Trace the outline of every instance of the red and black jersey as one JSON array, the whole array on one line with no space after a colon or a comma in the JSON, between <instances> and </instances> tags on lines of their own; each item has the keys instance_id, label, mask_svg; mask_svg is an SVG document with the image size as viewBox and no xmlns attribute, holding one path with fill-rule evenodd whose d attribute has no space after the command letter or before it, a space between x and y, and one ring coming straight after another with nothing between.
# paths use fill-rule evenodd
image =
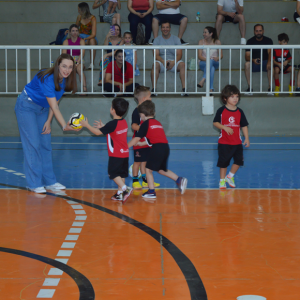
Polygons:
<instances>
[{"instance_id":1,"label":"red and black jersey","mask_svg":"<svg viewBox=\"0 0 300 300\"><path fill-rule=\"evenodd\" d=\"M106 124L104 127L100 128L100 131L107 137L107 141L108 155L111 157L115 157L124 158L129 157L129 150L127 142L127 136L128 126L126 120L122 119L114 119Z\"/></svg>"},{"instance_id":2,"label":"red and black jersey","mask_svg":"<svg viewBox=\"0 0 300 300\"><path fill-rule=\"evenodd\" d=\"M235 110L229 110L224 104L224 106L218 109L214 118L213 122L218 122L223 125L232 128L234 132L232 135L227 134L227 132L223 130L221 130L219 140L219 144L238 145L242 143L242 142L240 134L240 128L243 127L248 126L248 122L243 111L239 108Z\"/></svg>"},{"instance_id":3,"label":"red and black jersey","mask_svg":"<svg viewBox=\"0 0 300 300\"><path fill-rule=\"evenodd\" d=\"M163 127L160 122L152 118L151 118L142 123L139 130L136 134L136 137L140 137L141 138L146 137L149 145L157 144L161 143L165 144L169 144L165 134Z\"/></svg>"},{"instance_id":4,"label":"red and black jersey","mask_svg":"<svg viewBox=\"0 0 300 300\"><path fill-rule=\"evenodd\" d=\"M143 122L140 117L139 113L138 108L135 108L135 109L132 114L132 123L130 124L138 124L140 127ZM148 148L149 146L150 145L146 145L142 146L133 146L134 151L135 150L143 148ZM133 138L136 136L137 131L134 131ZM143 142L147 139L143 138L139 141L142 142Z\"/></svg>"},{"instance_id":5,"label":"red and black jersey","mask_svg":"<svg viewBox=\"0 0 300 300\"><path fill-rule=\"evenodd\" d=\"M273 49L273 58L276 62L281 63L282 63L282 49ZM289 50L288 49L284 49L283 52L283 62L287 60L293 59L292 58L292 57Z\"/></svg>"}]
</instances>

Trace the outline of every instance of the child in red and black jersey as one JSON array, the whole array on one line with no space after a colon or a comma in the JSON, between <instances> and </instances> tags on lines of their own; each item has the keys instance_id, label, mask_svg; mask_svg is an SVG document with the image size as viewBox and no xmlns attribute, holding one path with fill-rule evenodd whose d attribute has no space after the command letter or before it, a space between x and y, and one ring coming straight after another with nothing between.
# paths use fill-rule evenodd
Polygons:
<instances>
[{"instance_id":1,"label":"child in red and black jersey","mask_svg":"<svg viewBox=\"0 0 300 300\"><path fill-rule=\"evenodd\" d=\"M295 83L293 78L292 77L292 67L289 63L291 62L292 58L292 57L289 50L287 49L275 49L273 51L274 77L275 81L275 96L279 96L280 87L279 76L281 72L281 69L283 69L283 74L286 74L291 73L290 77L289 92L292 92L292 85L294 88ZM284 46L288 44L289 40L289 38L287 34L283 33L278 35L278 42L279 44ZM295 68L293 72L295 79ZM292 79L293 83L294 84L292 84ZM292 95L292 93L289 94Z\"/></svg>"},{"instance_id":2,"label":"child in red and black jersey","mask_svg":"<svg viewBox=\"0 0 300 300\"><path fill-rule=\"evenodd\" d=\"M156 171L163 175L172 179L175 181L181 193L184 194L187 184L187 179L183 177L179 177L174 173L167 168L167 164L170 150L166 136L163 128L160 122L154 119L155 113L155 106L153 102L149 100L147 100L139 105L138 109L140 116L143 121L138 131L133 139L128 143L128 147L135 145L141 140L139 139L146 137L148 144L152 146L149 152L146 165L146 173L149 189L146 193L142 194L144 198L156 198L156 193L154 187L153 171Z\"/></svg>"},{"instance_id":3,"label":"child in red and black jersey","mask_svg":"<svg viewBox=\"0 0 300 300\"><path fill-rule=\"evenodd\" d=\"M244 145L248 148L250 145L248 131L248 123L244 113L241 109L237 107L240 97L240 92L236 86L232 85L226 85L222 91L221 97L222 101L225 105L217 110L213 123L215 127L221 130L218 145L218 151L219 157L217 165L220 169L220 181L219 185L220 189L226 189L226 181L231 187L235 188L234 176L238 169L244 165L242 140L240 134L240 129L242 129L245 138ZM232 158L235 160L228 175L226 177L227 169Z\"/></svg>"},{"instance_id":4,"label":"child in red and black jersey","mask_svg":"<svg viewBox=\"0 0 300 300\"><path fill-rule=\"evenodd\" d=\"M145 138L142 138L137 145L133 146L134 154L134 161L132 169L133 181L132 187L135 189L147 188L148 186L146 175L146 162L150 151L150 147ZM135 98L138 102L138 106L142 103L147 100L151 100L151 93L149 88L144 86L139 86L135 88L134 95ZM135 137L136 133L139 131L140 127L143 122L140 117L138 107L132 112L132 124L131 126L134 131L133 137ZM142 185L140 184L138 174L141 169L142 181ZM161 185L158 183L154 183L155 188Z\"/></svg>"},{"instance_id":5,"label":"child in red and black jersey","mask_svg":"<svg viewBox=\"0 0 300 300\"><path fill-rule=\"evenodd\" d=\"M125 178L128 177L128 171L129 151L127 141L127 136L128 126L126 120L122 118L127 111L129 104L124 98L116 98L112 101L112 105L110 109L110 113L113 117L113 120L104 125L101 121L95 121L94 126L89 125L88 120L82 121L81 125L91 131L93 134L98 135L104 134L107 138L107 145L109 158L108 169L109 178L115 182L118 186L118 192L110 199L125 202L133 190L125 185Z\"/></svg>"}]
</instances>

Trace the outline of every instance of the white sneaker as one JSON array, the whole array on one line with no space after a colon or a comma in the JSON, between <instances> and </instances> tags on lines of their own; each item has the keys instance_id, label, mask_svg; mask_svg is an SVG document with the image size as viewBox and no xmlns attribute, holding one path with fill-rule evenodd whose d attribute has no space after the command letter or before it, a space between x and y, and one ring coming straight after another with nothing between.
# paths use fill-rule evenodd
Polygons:
<instances>
[{"instance_id":1,"label":"white sneaker","mask_svg":"<svg viewBox=\"0 0 300 300\"><path fill-rule=\"evenodd\" d=\"M241 38L241 43L239 44L243 45L246 45L247 41L245 38Z\"/></svg>"},{"instance_id":2,"label":"white sneaker","mask_svg":"<svg viewBox=\"0 0 300 300\"><path fill-rule=\"evenodd\" d=\"M236 187L234 177L228 177L228 174L225 178L225 180L229 185L230 187L235 188Z\"/></svg>"},{"instance_id":3,"label":"white sneaker","mask_svg":"<svg viewBox=\"0 0 300 300\"><path fill-rule=\"evenodd\" d=\"M46 189L42 186L43 187L39 187L32 189L28 189L31 191L39 194L44 193L46 193Z\"/></svg>"},{"instance_id":4,"label":"white sneaker","mask_svg":"<svg viewBox=\"0 0 300 300\"><path fill-rule=\"evenodd\" d=\"M67 188L61 184L57 182L58 183L56 183L52 185L44 187L47 189L54 190L62 190Z\"/></svg>"},{"instance_id":5,"label":"white sneaker","mask_svg":"<svg viewBox=\"0 0 300 300\"><path fill-rule=\"evenodd\" d=\"M226 189L226 183L225 179L221 180L220 180L219 184L219 188L222 189Z\"/></svg>"},{"instance_id":6,"label":"white sneaker","mask_svg":"<svg viewBox=\"0 0 300 300\"><path fill-rule=\"evenodd\" d=\"M92 66L94 70L95 69L94 65L91 63L87 69L92 69Z\"/></svg>"},{"instance_id":7,"label":"white sneaker","mask_svg":"<svg viewBox=\"0 0 300 300\"><path fill-rule=\"evenodd\" d=\"M300 25L300 17L299 17L295 19L297 20L297 21Z\"/></svg>"}]
</instances>

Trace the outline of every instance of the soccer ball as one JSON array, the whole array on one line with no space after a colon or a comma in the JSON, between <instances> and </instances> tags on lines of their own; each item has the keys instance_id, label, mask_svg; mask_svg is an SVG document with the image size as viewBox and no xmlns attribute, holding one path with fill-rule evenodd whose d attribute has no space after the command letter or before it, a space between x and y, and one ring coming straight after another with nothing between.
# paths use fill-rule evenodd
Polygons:
<instances>
[{"instance_id":1,"label":"soccer ball","mask_svg":"<svg viewBox=\"0 0 300 300\"><path fill-rule=\"evenodd\" d=\"M70 126L74 128L75 129L80 129L83 127L80 124L82 120L85 120L85 118L83 114L77 113L73 113L70 118L69 122Z\"/></svg>"},{"instance_id":2,"label":"soccer ball","mask_svg":"<svg viewBox=\"0 0 300 300\"><path fill-rule=\"evenodd\" d=\"M129 168L129 176L132 177L133 177L132 170L133 166L132 164ZM141 172L139 168L138 177L139 178L141 178L142 174L141 176Z\"/></svg>"}]
</instances>

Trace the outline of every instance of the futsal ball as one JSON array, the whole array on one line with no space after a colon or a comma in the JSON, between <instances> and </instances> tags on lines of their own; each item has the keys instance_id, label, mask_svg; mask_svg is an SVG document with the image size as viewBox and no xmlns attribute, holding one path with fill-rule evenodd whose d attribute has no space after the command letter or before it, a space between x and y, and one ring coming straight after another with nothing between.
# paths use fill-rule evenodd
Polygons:
<instances>
[{"instance_id":1,"label":"futsal ball","mask_svg":"<svg viewBox=\"0 0 300 300\"><path fill-rule=\"evenodd\" d=\"M129 168L129 176L132 177L133 177L132 170L133 166L132 164ZM141 178L142 174L141 176L141 173L139 168L138 177L139 178Z\"/></svg>"},{"instance_id":2,"label":"futsal ball","mask_svg":"<svg viewBox=\"0 0 300 300\"><path fill-rule=\"evenodd\" d=\"M73 113L70 118L69 123L72 128L76 129L80 129L83 127L80 124L82 120L85 120L85 118L83 114L77 113Z\"/></svg>"}]
</instances>

